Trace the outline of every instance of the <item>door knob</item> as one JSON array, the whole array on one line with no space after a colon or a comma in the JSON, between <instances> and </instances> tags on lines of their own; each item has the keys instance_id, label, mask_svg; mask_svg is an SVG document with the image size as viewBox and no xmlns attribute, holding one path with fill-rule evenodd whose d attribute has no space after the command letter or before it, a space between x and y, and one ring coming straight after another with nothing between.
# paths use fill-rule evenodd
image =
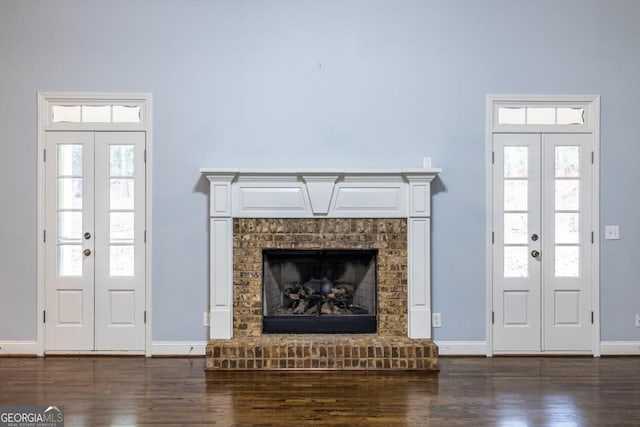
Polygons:
<instances>
[{"instance_id":1,"label":"door knob","mask_svg":"<svg viewBox=\"0 0 640 427\"><path fill-rule=\"evenodd\" d=\"M85 232L83 236L86 239L90 239L91 237L91 233L89 232Z\"/></svg>"},{"instance_id":2,"label":"door knob","mask_svg":"<svg viewBox=\"0 0 640 427\"><path fill-rule=\"evenodd\" d=\"M537 241L539 237L538 235L534 233L534 234L531 235L531 240L533 241Z\"/></svg>"},{"instance_id":3,"label":"door knob","mask_svg":"<svg viewBox=\"0 0 640 427\"><path fill-rule=\"evenodd\" d=\"M538 258L540 256L540 252L536 250L532 250L531 252L531 256L535 258Z\"/></svg>"},{"instance_id":4,"label":"door knob","mask_svg":"<svg viewBox=\"0 0 640 427\"><path fill-rule=\"evenodd\" d=\"M86 256L90 256L91 254L91 250L89 249L84 249L83 254Z\"/></svg>"}]
</instances>

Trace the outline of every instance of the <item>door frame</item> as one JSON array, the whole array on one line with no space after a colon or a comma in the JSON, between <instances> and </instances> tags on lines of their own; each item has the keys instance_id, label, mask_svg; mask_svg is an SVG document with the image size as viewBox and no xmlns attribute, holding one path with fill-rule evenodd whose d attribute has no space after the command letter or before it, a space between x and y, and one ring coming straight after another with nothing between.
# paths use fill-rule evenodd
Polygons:
<instances>
[{"instance_id":1,"label":"door frame","mask_svg":"<svg viewBox=\"0 0 640 427\"><path fill-rule=\"evenodd\" d=\"M486 97L485 150L486 216L486 232L485 239L486 245L485 276L486 292L486 357L493 357L493 233L493 205L493 181L492 177L493 159L492 146L494 133L583 133L592 135L593 159L591 201L592 230L593 234L591 276L591 302L593 314L592 339L592 352L594 357L600 357L600 296L599 257L600 239L599 235L600 225L599 209L600 203L599 191L600 181L600 95L520 95L488 94ZM498 107L508 107L547 106L577 106L585 109L585 123L581 125L532 125L528 124L516 125L498 124L497 117ZM540 352L540 354L555 354L552 352Z\"/></svg>"},{"instance_id":2,"label":"door frame","mask_svg":"<svg viewBox=\"0 0 640 427\"><path fill-rule=\"evenodd\" d=\"M45 356L45 326L44 311L46 306L45 293L45 207L45 139L47 131L136 131L145 133L145 223L145 248L145 352L132 352L128 351L118 352L111 351L105 352L90 351L82 352L67 352L71 354L142 354L151 357L152 319L151 311L152 289L151 265L152 251L152 158L152 95L148 93L63 92L37 92L37 223L36 284L37 288L36 301L36 334L37 356ZM52 105L119 105L140 107L140 123L107 123L53 122Z\"/></svg>"}]
</instances>

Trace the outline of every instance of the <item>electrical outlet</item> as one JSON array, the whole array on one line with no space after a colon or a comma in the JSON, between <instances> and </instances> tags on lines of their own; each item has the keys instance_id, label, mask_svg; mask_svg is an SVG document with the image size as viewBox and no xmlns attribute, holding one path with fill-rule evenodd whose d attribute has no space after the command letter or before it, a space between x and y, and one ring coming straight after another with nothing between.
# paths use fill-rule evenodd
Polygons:
<instances>
[{"instance_id":1,"label":"electrical outlet","mask_svg":"<svg viewBox=\"0 0 640 427\"><path fill-rule=\"evenodd\" d=\"M432 325L435 329L436 328L442 327L442 322L441 313L433 313L432 316Z\"/></svg>"},{"instance_id":2,"label":"electrical outlet","mask_svg":"<svg viewBox=\"0 0 640 427\"><path fill-rule=\"evenodd\" d=\"M640 314L636 314L635 317L635 326L636 328L640 328Z\"/></svg>"},{"instance_id":3,"label":"electrical outlet","mask_svg":"<svg viewBox=\"0 0 640 427\"><path fill-rule=\"evenodd\" d=\"M203 315L203 326L207 327L208 325L209 327L209 314L208 312L204 312Z\"/></svg>"}]
</instances>

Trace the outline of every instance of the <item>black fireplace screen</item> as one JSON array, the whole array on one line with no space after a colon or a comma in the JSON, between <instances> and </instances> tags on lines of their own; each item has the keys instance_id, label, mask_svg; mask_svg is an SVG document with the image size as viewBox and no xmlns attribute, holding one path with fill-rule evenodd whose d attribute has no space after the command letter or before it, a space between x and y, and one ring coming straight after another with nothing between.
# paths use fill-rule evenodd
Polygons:
<instances>
[{"instance_id":1,"label":"black fireplace screen","mask_svg":"<svg viewBox=\"0 0 640 427\"><path fill-rule=\"evenodd\" d=\"M367 250L264 250L263 255L263 272L264 308L263 333L370 333L376 331L376 263L377 251Z\"/></svg>"}]
</instances>

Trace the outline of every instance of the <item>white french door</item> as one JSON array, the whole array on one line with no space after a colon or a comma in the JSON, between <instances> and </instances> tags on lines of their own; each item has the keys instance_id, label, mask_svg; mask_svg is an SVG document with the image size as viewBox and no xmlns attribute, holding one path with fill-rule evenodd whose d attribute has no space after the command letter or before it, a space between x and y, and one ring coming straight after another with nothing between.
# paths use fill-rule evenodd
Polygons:
<instances>
[{"instance_id":1,"label":"white french door","mask_svg":"<svg viewBox=\"0 0 640 427\"><path fill-rule=\"evenodd\" d=\"M494 353L590 352L592 348L593 319L592 308L592 220L591 216L592 166L592 135L579 133L495 133L491 142L494 157L492 176L493 194L492 209L493 249L492 264L493 349Z\"/></svg>"},{"instance_id":2,"label":"white french door","mask_svg":"<svg viewBox=\"0 0 640 427\"><path fill-rule=\"evenodd\" d=\"M144 241L145 219L145 132L66 132L48 131L45 136L47 159L45 163L45 351L140 351L145 349L145 246Z\"/></svg>"}]
</instances>

